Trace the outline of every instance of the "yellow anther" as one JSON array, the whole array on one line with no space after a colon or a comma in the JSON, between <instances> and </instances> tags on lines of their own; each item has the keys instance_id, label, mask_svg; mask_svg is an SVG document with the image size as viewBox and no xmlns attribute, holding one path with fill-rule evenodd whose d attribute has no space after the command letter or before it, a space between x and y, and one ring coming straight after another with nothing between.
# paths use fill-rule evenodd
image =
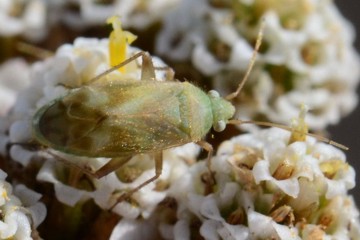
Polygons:
<instances>
[{"instance_id":1,"label":"yellow anther","mask_svg":"<svg viewBox=\"0 0 360 240\"><path fill-rule=\"evenodd\" d=\"M109 39L109 50L110 66L114 66L126 60L127 56L127 46L133 42L133 41L138 37L133 34L132 33L127 31L123 31L121 24L120 18L117 16L113 16L109 18L108 17L107 22L108 24L112 24L113 30L110 34ZM125 70L123 66L122 68L118 68L120 72L125 72Z\"/></svg>"},{"instance_id":2,"label":"yellow anther","mask_svg":"<svg viewBox=\"0 0 360 240\"><path fill-rule=\"evenodd\" d=\"M298 141L305 141L308 133L308 126L305 121L305 116L308 110L306 106L303 103L301 106L301 109L298 117L294 119L292 119L292 131L290 139L290 143Z\"/></svg>"}]
</instances>

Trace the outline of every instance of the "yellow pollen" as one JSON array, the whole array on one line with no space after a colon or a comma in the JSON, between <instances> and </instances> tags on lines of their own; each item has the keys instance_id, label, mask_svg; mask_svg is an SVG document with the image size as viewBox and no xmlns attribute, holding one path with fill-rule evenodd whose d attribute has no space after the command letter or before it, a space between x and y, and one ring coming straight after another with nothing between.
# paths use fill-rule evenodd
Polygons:
<instances>
[{"instance_id":1,"label":"yellow pollen","mask_svg":"<svg viewBox=\"0 0 360 240\"><path fill-rule=\"evenodd\" d=\"M6 191L3 191L2 193L2 197L7 201L9 201L10 200Z\"/></svg>"}]
</instances>

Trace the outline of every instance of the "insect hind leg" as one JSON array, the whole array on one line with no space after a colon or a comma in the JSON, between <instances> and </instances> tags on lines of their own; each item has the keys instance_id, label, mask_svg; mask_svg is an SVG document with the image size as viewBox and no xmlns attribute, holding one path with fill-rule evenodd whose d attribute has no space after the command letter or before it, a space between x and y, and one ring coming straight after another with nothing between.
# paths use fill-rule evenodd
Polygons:
<instances>
[{"instance_id":1,"label":"insect hind leg","mask_svg":"<svg viewBox=\"0 0 360 240\"><path fill-rule=\"evenodd\" d=\"M161 175L163 166L163 154L162 152L158 152L156 153L155 154L155 176L151 177L151 178L145 181L136 187L130 190L123 194L118 198L116 202L111 208L112 209L120 202L121 202L130 198L132 194L133 194L138 191L142 188L158 179Z\"/></svg>"}]
</instances>

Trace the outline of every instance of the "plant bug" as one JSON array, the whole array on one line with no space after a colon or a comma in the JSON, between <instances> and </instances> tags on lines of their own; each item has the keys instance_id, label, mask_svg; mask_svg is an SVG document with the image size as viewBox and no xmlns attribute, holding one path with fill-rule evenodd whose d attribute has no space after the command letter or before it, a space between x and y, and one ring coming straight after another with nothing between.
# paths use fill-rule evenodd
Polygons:
<instances>
[{"instance_id":1,"label":"plant bug","mask_svg":"<svg viewBox=\"0 0 360 240\"><path fill-rule=\"evenodd\" d=\"M82 169L88 174L100 178L117 169L126 163L136 154L153 154L155 159L155 175L119 198L119 202L159 177L162 171L162 150L194 142L204 148L208 153L207 160L208 168L211 174L211 160L213 149L204 139L212 127L217 131L223 131L227 124L233 124L254 123L259 125L274 126L292 131L289 127L269 123L232 119L235 109L231 102L239 94L251 71L262 39L262 31L260 29L251 61L244 77L235 92L223 98L213 89L207 95L204 91L188 82L169 81L161 82L155 80L155 68L149 55L144 52L139 52L131 57L94 78L86 85L72 90L66 95L53 101L39 109L34 116L32 123L34 137L41 144L64 153L80 156L113 158L96 172L86 169ZM99 81L107 74L125 66L138 58L142 58L141 73L141 82L131 78L115 81L111 80ZM342 146L325 139L321 139L335 145Z\"/></svg>"}]
</instances>

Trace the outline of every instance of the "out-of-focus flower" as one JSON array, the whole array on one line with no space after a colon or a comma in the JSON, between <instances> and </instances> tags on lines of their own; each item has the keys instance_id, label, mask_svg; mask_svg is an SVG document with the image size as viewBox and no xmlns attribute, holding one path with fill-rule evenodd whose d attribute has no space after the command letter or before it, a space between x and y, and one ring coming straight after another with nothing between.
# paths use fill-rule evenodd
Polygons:
<instances>
[{"instance_id":1,"label":"out-of-focus flower","mask_svg":"<svg viewBox=\"0 0 360 240\"><path fill-rule=\"evenodd\" d=\"M28 39L32 41L37 41L42 40L46 33L46 3L42 0L2 0L0 3L0 36L10 37L13 36L21 35Z\"/></svg>"},{"instance_id":2,"label":"out-of-focus flower","mask_svg":"<svg viewBox=\"0 0 360 240\"><path fill-rule=\"evenodd\" d=\"M23 185L18 185L13 189L12 185L5 181L7 174L0 169L0 209L1 213L0 228L0 239L33 239L33 236L37 236L36 227L45 219L46 213L45 205L39 201L41 195L29 189Z\"/></svg>"},{"instance_id":3,"label":"out-of-focus flower","mask_svg":"<svg viewBox=\"0 0 360 240\"><path fill-rule=\"evenodd\" d=\"M27 87L29 83L29 76L30 70L28 64L24 60L18 59L13 59L4 63L0 68L0 104L1 102L0 116L4 116L14 104L18 93Z\"/></svg>"},{"instance_id":4,"label":"out-of-focus flower","mask_svg":"<svg viewBox=\"0 0 360 240\"><path fill-rule=\"evenodd\" d=\"M83 0L77 0L73 1L69 1L61 7L64 9L62 19L69 27L78 28L89 27L91 26L102 25L109 16L115 15L120 16L125 27L130 27L138 29L144 29L152 24L161 21L168 11L176 6L179 0L154 0L150 1L138 0L117 0L111 1L103 0L99 1L89 0L91 1ZM74 9L78 9L78 11L74 11Z\"/></svg>"},{"instance_id":5,"label":"out-of-focus flower","mask_svg":"<svg viewBox=\"0 0 360 240\"><path fill-rule=\"evenodd\" d=\"M357 102L357 98L355 90L360 76L358 68L359 58L353 47L354 35L352 27L340 14L332 1L317 0L313 1L303 0L289 2L285 1L219 1L201 0L197 1L183 0L178 8L169 13L165 21L164 27L157 40L157 52L167 57L178 61L191 60L194 66L205 75L210 76L213 81L214 87L222 93L227 94L234 91L241 80L251 58L254 43L261 21L265 22L263 43L250 78L243 91L237 99L237 117L255 119L267 119L273 122L280 122L285 123L295 114L300 105L304 103L309 106L308 123L311 129L323 129L329 124L337 124L341 117L346 115L353 110Z\"/></svg>"}]
</instances>

